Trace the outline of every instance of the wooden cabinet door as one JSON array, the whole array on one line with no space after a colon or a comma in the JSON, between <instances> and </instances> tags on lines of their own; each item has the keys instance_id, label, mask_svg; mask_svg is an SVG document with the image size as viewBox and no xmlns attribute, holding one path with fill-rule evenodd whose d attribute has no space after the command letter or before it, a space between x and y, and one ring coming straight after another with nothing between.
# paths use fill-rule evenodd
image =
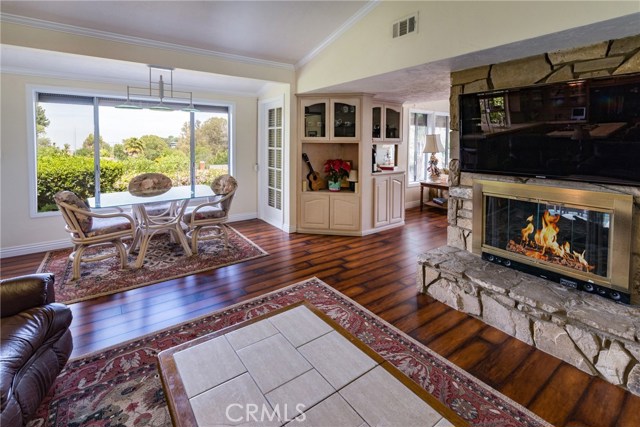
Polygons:
<instances>
[{"instance_id":1,"label":"wooden cabinet door","mask_svg":"<svg viewBox=\"0 0 640 427\"><path fill-rule=\"evenodd\" d=\"M301 194L300 202L301 224L301 228L320 229L328 229L330 224L329 217L329 194L317 194L310 192L305 192Z\"/></svg>"},{"instance_id":2,"label":"wooden cabinet door","mask_svg":"<svg viewBox=\"0 0 640 427\"><path fill-rule=\"evenodd\" d=\"M374 178L374 198L373 207L374 211L373 226L378 227L389 224L390 222L389 201L390 203L389 195L389 176L378 176Z\"/></svg>"},{"instance_id":3,"label":"wooden cabinet door","mask_svg":"<svg viewBox=\"0 0 640 427\"><path fill-rule=\"evenodd\" d=\"M359 230L360 226L360 218L359 197L354 194L331 194L330 201L330 208L331 212L330 219L330 228L333 230L345 230L352 231Z\"/></svg>"},{"instance_id":4,"label":"wooden cabinet door","mask_svg":"<svg viewBox=\"0 0 640 427\"><path fill-rule=\"evenodd\" d=\"M396 176L391 176L389 184L390 192L390 204L389 208L390 212L390 222L391 224L403 221L405 216L405 202L404 179L404 174Z\"/></svg>"}]
</instances>

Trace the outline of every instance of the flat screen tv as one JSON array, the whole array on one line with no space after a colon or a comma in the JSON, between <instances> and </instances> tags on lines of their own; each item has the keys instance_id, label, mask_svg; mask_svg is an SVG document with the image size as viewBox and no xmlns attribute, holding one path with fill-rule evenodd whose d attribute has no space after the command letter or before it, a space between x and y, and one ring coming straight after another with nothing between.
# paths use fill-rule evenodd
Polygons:
<instances>
[{"instance_id":1,"label":"flat screen tv","mask_svg":"<svg viewBox=\"0 0 640 427\"><path fill-rule=\"evenodd\" d=\"M459 99L460 135L460 150L459 157L462 171L548 178L640 186L640 73L622 76L582 80L461 95Z\"/></svg>"}]
</instances>

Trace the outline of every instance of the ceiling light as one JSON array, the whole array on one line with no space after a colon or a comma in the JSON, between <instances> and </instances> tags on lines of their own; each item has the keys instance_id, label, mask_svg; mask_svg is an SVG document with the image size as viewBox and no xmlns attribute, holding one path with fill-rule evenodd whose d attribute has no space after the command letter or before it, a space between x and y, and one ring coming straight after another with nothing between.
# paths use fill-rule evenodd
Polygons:
<instances>
[{"instance_id":1,"label":"ceiling light","mask_svg":"<svg viewBox=\"0 0 640 427\"><path fill-rule=\"evenodd\" d=\"M192 92L178 91L174 90L173 85L173 68L149 65L149 82L148 87L127 86L127 99L125 103L116 106L116 108L131 109L140 109L144 107L135 104L130 100L133 95L136 99L147 103L156 102L158 103L147 108L154 110L169 111L179 109L190 112L196 112L200 111L194 107L192 99ZM172 103L179 103L183 104L189 102L187 106L181 109L177 106L165 104L165 101ZM169 80L165 80L166 75Z\"/></svg>"},{"instance_id":2,"label":"ceiling light","mask_svg":"<svg viewBox=\"0 0 640 427\"><path fill-rule=\"evenodd\" d=\"M133 104L130 99L130 94L129 87L127 87L127 99L125 103L116 106L116 108L129 109L142 109L142 107L138 105Z\"/></svg>"}]
</instances>

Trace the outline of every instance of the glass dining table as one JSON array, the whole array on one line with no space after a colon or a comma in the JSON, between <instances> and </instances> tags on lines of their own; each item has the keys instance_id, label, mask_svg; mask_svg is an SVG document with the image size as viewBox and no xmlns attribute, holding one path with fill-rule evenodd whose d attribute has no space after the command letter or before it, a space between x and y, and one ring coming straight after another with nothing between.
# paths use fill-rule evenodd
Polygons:
<instances>
[{"instance_id":1,"label":"glass dining table","mask_svg":"<svg viewBox=\"0 0 640 427\"><path fill-rule=\"evenodd\" d=\"M97 197L89 198L88 203L91 208L120 208L124 206L131 206L137 228L134 240L131 245L130 252L135 250L139 245L137 258L134 264L134 268L142 267L150 239L158 232L168 232L172 234L176 242L181 243L186 256L191 256L192 252L181 223L183 214L190 200L212 197L215 195L209 185L190 185L188 186L175 186L165 190L156 190L133 192L127 191L100 193ZM157 216L148 215L147 208L159 203L166 203L170 204L167 215Z\"/></svg>"}]
</instances>

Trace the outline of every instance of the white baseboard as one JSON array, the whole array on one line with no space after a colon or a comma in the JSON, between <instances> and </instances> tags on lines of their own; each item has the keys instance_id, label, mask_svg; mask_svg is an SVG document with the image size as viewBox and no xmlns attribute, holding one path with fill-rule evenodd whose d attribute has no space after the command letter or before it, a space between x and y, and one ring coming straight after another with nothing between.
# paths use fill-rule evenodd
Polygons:
<instances>
[{"instance_id":1,"label":"white baseboard","mask_svg":"<svg viewBox=\"0 0 640 427\"><path fill-rule=\"evenodd\" d=\"M291 225L292 224L284 224L282 230L287 233L295 233L297 228L296 227Z\"/></svg>"},{"instance_id":2,"label":"white baseboard","mask_svg":"<svg viewBox=\"0 0 640 427\"><path fill-rule=\"evenodd\" d=\"M45 242L41 242L27 245L23 245L0 249L0 258L5 258L24 255L61 249L70 248L73 246L68 238Z\"/></svg>"},{"instance_id":3,"label":"white baseboard","mask_svg":"<svg viewBox=\"0 0 640 427\"><path fill-rule=\"evenodd\" d=\"M251 213L247 213L233 214L229 216L229 222L241 221L255 219L257 218L257 212L249 212Z\"/></svg>"}]
</instances>

